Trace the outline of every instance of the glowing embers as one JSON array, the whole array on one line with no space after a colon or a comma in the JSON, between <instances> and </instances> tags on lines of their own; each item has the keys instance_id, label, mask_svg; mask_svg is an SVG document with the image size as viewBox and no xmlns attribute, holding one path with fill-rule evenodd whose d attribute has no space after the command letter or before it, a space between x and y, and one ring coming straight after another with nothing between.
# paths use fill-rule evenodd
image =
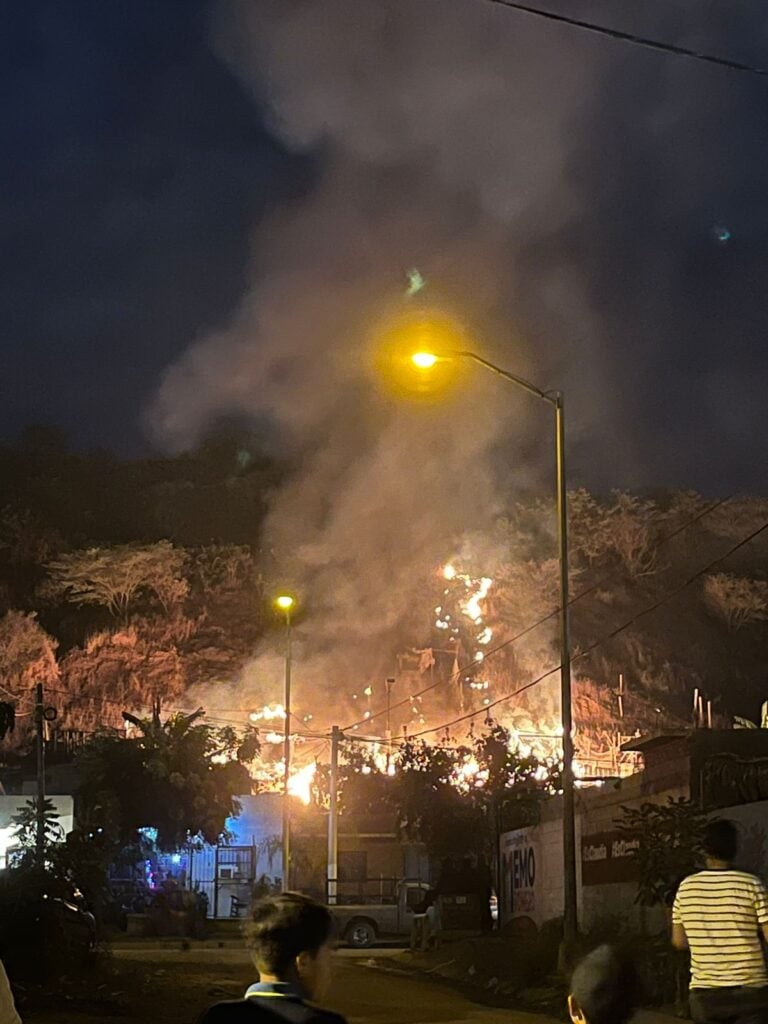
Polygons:
<instances>
[{"instance_id":1,"label":"glowing embers","mask_svg":"<svg viewBox=\"0 0 768 1024\"><path fill-rule=\"evenodd\" d=\"M468 792L474 789L483 789L488 780L488 770L481 767L474 755L468 754L456 764L451 774L450 783L461 792Z\"/></svg>"},{"instance_id":2,"label":"glowing embers","mask_svg":"<svg viewBox=\"0 0 768 1024\"><path fill-rule=\"evenodd\" d=\"M486 599L494 581L487 577L476 578L466 573L460 572L453 564L449 563L442 567L441 573L444 579L451 584L462 583L465 592L458 602L460 611L474 626L479 627L475 642L486 646L493 637L492 630L485 625L481 605ZM450 614L445 612L443 606L438 606L435 610L437 617L435 624L438 629L454 629ZM452 592L449 587L445 592L446 597Z\"/></svg>"}]
</instances>

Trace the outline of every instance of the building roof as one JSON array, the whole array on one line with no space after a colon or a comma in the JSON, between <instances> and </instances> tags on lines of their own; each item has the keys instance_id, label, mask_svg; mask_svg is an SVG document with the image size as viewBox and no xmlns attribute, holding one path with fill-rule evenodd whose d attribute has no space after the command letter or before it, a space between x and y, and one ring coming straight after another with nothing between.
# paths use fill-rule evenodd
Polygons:
<instances>
[{"instance_id":1,"label":"building roof","mask_svg":"<svg viewBox=\"0 0 768 1024\"><path fill-rule=\"evenodd\" d=\"M623 744L620 749L627 752L636 752L645 753L651 750L657 749L669 743L685 739L691 736L691 731L679 731L677 732L671 732L647 735L634 738Z\"/></svg>"}]
</instances>

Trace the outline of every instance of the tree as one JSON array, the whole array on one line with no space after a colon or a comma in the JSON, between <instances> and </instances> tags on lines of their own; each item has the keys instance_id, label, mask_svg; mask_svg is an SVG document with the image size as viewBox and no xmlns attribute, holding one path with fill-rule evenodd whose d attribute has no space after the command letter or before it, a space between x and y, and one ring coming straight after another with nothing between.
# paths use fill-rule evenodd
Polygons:
<instances>
[{"instance_id":1,"label":"tree","mask_svg":"<svg viewBox=\"0 0 768 1024\"><path fill-rule=\"evenodd\" d=\"M0 702L0 740L4 739L9 733L13 732L15 725L15 705L10 702Z\"/></svg>"},{"instance_id":2,"label":"tree","mask_svg":"<svg viewBox=\"0 0 768 1024\"><path fill-rule=\"evenodd\" d=\"M30 852L35 849L37 838L37 818L38 800L37 798L26 801L24 808L10 819L15 827L13 835L24 850ZM59 820L59 815L50 799L44 797L43 806L43 847L46 852L53 844L62 842L65 837L64 830Z\"/></svg>"},{"instance_id":3,"label":"tree","mask_svg":"<svg viewBox=\"0 0 768 1024\"><path fill-rule=\"evenodd\" d=\"M569 528L569 541L572 558L586 560L589 564L604 555L608 545L607 524L608 514L605 508L585 489L581 488L568 494Z\"/></svg>"},{"instance_id":4,"label":"tree","mask_svg":"<svg viewBox=\"0 0 768 1024\"><path fill-rule=\"evenodd\" d=\"M638 890L636 900L640 905L649 907L657 905L671 906L680 881L697 868L701 855L701 842L706 816L697 806L687 799L669 797L666 803L644 803L637 809L623 806L617 829L630 840L637 840L639 844L634 854L639 870Z\"/></svg>"},{"instance_id":5,"label":"tree","mask_svg":"<svg viewBox=\"0 0 768 1024\"><path fill-rule=\"evenodd\" d=\"M655 521L657 517L657 509L653 502L643 500L626 492L615 492L615 503L608 511L606 526L608 545L615 551L627 571L634 576L650 575L656 571L658 560L658 549L655 543Z\"/></svg>"},{"instance_id":6,"label":"tree","mask_svg":"<svg viewBox=\"0 0 768 1024\"><path fill-rule=\"evenodd\" d=\"M180 604L188 593L188 582L182 573L188 560L188 554L165 540L147 546L121 545L110 548L91 548L64 555L49 564L50 580L48 592L80 605L89 604L105 607L116 618L126 619L129 611L139 596L153 594L166 612Z\"/></svg>"},{"instance_id":7,"label":"tree","mask_svg":"<svg viewBox=\"0 0 768 1024\"><path fill-rule=\"evenodd\" d=\"M391 798L398 809L403 830L413 839L421 839L436 858L482 852L490 861L496 856L499 832L535 823L541 801L555 791L558 785L559 771L554 765L545 763L530 755L523 755L510 747L510 734L499 725L494 724L470 744L451 748L408 742L400 748L399 763Z\"/></svg>"},{"instance_id":8,"label":"tree","mask_svg":"<svg viewBox=\"0 0 768 1024\"><path fill-rule=\"evenodd\" d=\"M768 619L768 582L743 578L723 573L707 576L704 582L704 594L707 605L713 612L724 620L730 629L735 631L747 624Z\"/></svg>"},{"instance_id":9,"label":"tree","mask_svg":"<svg viewBox=\"0 0 768 1024\"><path fill-rule=\"evenodd\" d=\"M239 591L243 586L260 587L261 581L250 550L243 545L234 545L212 544L200 549L195 553L193 571L205 596L217 596Z\"/></svg>"},{"instance_id":10,"label":"tree","mask_svg":"<svg viewBox=\"0 0 768 1024\"><path fill-rule=\"evenodd\" d=\"M99 735L86 746L78 757L82 781L79 792L86 813L93 824L118 837L121 846L132 845L141 839L141 829L156 829L158 847L163 850L175 849L197 836L214 844L224 832L226 820L240 811L234 794L251 792L252 781L246 766L258 750L258 739L251 729L244 743L231 729L219 730L200 722L204 712L200 710L192 714L173 714L163 722L157 705L150 719L142 719L126 713L123 718L135 729L135 736Z\"/></svg>"},{"instance_id":11,"label":"tree","mask_svg":"<svg viewBox=\"0 0 768 1024\"><path fill-rule=\"evenodd\" d=\"M25 697L31 701L34 685L39 682L49 685L57 681L59 673L55 655L57 644L40 626L34 613L24 613L17 611L9 611L0 620L0 694L14 698ZM3 701L0 705L0 740L13 731L17 723L15 702ZM24 730L21 742L28 731Z\"/></svg>"},{"instance_id":12,"label":"tree","mask_svg":"<svg viewBox=\"0 0 768 1024\"><path fill-rule=\"evenodd\" d=\"M61 542L56 530L42 524L28 509L7 504L0 512L0 578L10 606L29 608L35 600L37 587L44 578L46 563L53 558Z\"/></svg>"},{"instance_id":13,"label":"tree","mask_svg":"<svg viewBox=\"0 0 768 1024\"><path fill-rule=\"evenodd\" d=\"M136 616L127 627L97 632L89 637L83 646L71 649L61 662L61 676L66 696L61 697L62 725L71 729L93 731L102 726L123 727L122 708L140 710L151 707L158 698L169 703L182 700L188 685L187 665L181 649L194 632L197 625L181 616L149 620Z\"/></svg>"}]
</instances>

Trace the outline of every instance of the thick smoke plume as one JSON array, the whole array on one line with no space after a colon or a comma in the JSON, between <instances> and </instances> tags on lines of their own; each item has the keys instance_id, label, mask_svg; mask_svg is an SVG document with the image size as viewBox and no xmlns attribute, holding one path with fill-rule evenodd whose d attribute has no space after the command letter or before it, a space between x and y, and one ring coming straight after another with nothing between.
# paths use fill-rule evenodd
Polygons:
<instances>
[{"instance_id":1,"label":"thick smoke plume","mask_svg":"<svg viewBox=\"0 0 768 1024\"><path fill-rule=\"evenodd\" d=\"M255 235L251 290L230 326L197 344L169 373L153 410L154 429L167 444L183 447L217 414L238 412L270 417L301 468L274 499L264 543L303 599L303 661L298 680L340 700L365 679L389 674L396 646L423 639L430 623L412 620L414 599L429 574L456 548L465 532L485 529L510 491L549 481L549 426L545 410L489 378L467 377L460 397L428 409L398 403L374 381L375 327L401 306L407 268L418 267L428 281L428 300L461 316L486 354L546 387L564 386L571 400L571 446L603 430L605 458L621 455L625 483L634 457L620 418L621 395L607 385L610 352L572 241L587 212L575 169L590 139L585 111L612 59L606 48L474 0L244 0L223 5L214 32L216 50L246 85L275 133L292 149L315 155L317 180L303 199L261 223ZM259 663L247 676L259 696L271 697L276 664Z\"/></svg>"}]
</instances>

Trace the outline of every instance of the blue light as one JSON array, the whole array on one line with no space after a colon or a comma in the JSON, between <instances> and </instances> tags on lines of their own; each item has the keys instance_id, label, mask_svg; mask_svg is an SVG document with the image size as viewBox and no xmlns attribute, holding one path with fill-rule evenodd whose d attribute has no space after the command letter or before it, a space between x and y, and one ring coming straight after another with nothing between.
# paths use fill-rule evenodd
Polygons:
<instances>
[{"instance_id":1,"label":"blue light","mask_svg":"<svg viewBox=\"0 0 768 1024\"><path fill-rule=\"evenodd\" d=\"M713 229L714 237L719 243L724 244L731 240L732 236L730 229L725 226L717 225Z\"/></svg>"}]
</instances>

